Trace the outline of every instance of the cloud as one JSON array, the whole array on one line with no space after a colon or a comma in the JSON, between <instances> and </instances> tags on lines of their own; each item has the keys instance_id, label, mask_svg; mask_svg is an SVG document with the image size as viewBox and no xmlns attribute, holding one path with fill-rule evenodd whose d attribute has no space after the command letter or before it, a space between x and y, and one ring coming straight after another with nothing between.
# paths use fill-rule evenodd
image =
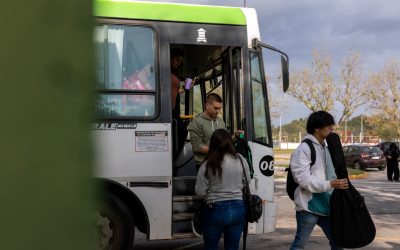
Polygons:
<instances>
[{"instance_id":1,"label":"cloud","mask_svg":"<svg viewBox=\"0 0 400 250\"><path fill-rule=\"evenodd\" d=\"M399 44L400 38L400 1L396 0L324 0L301 0L293 1L271 0L247 0L247 6L256 9L263 41L268 43L288 53L290 57L290 70L297 70L309 65L311 61L311 53L314 48L322 49L330 53L333 58L333 71L336 73L346 53L352 48L358 50L362 55L362 65L366 71L376 71L382 68L385 62L390 58L400 58L400 48ZM176 2L194 4L220 5L242 7L244 1L232 0L160 0L167 2ZM287 113L291 119L301 117L308 113L304 106L291 99ZM267 63L266 69L270 69L269 74L277 74L279 64L271 64Z\"/></svg>"},{"instance_id":2,"label":"cloud","mask_svg":"<svg viewBox=\"0 0 400 250\"><path fill-rule=\"evenodd\" d=\"M311 0L286 1L276 0L247 0L247 6L257 10L261 32L263 40L288 52L294 64L303 63L310 60L312 48L324 48L334 55L337 62L351 48L359 49L364 54L374 54L375 58L381 51L385 57L385 51L393 51L393 55L399 57L400 53L398 43L400 36L400 0L387 0L383 1L375 0L333 0L329 1ZM163 2L171 2L195 4L201 4L235 6L243 6L243 1L239 0L156 0Z\"/></svg>"},{"instance_id":3,"label":"cloud","mask_svg":"<svg viewBox=\"0 0 400 250\"><path fill-rule=\"evenodd\" d=\"M302 66L305 61L310 61L312 48L320 48L325 49L333 55L335 63L339 63L349 48L358 49L364 55L374 54L374 58L387 55L386 51L393 51L392 55L399 57L400 53L397 45L400 38L400 16L398 12L400 5L400 1L380 1L376 0L356 1L325 1L310 0L292 2L272 1L262 4L258 1L255 7L258 11L261 32L264 39L280 47L290 54L295 68ZM367 62L371 69L381 67L375 64L373 59Z\"/></svg>"},{"instance_id":4,"label":"cloud","mask_svg":"<svg viewBox=\"0 0 400 250\"><path fill-rule=\"evenodd\" d=\"M380 70L388 59L393 57L400 58L400 48L397 43L400 39L400 16L398 11L400 7L400 1L377 1L373 0L359 1L323 1L310 0L306 1L270 1L264 2L256 1L254 6L257 10L263 40L289 53L292 71L310 65L312 49L316 48L327 51L333 56L333 74L337 72L341 62L350 48L360 51L362 55L362 64L366 74L370 71ZM289 103L286 114L291 119L307 116L309 112L304 105L289 97ZM336 109L340 109L339 105Z\"/></svg>"}]
</instances>

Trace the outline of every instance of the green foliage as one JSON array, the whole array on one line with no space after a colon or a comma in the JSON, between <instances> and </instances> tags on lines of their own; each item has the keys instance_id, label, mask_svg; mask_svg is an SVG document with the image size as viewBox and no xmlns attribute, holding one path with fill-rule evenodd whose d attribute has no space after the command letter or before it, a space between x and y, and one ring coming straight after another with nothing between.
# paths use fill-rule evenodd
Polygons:
<instances>
[{"instance_id":1,"label":"green foliage","mask_svg":"<svg viewBox=\"0 0 400 250\"><path fill-rule=\"evenodd\" d=\"M289 124L282 125L282 135L283 137L287 137L289 142L299 142L299 133L301 133L301 137L303 137L307 134L306 131L306 125L307 119L305 118L299 118L301 119L291 121ZM279 133L279 126L272 128L273 137L278 139Z\"/></svg>"},{"instance_id":2,"label":"green foliage","mask_svg":"<svg viewBox=\"0 0 400 250\"><path fill-rule=\"evenodd\" d=\"M353 117L353 118L347 121L347 131L351 132L354 135L359 135L361 131L361 115L359 116ZM367 117L363 116L363 129L364 135L374 135L378 136L377 129L370 121ZM342 131L344 134L345 128L345 122L342 122L341 126L337 127L337 131Z\"/></svg>"},{"instance_id":3,"label":"green foliage","mask_svg":"<svg viewBox=\"0 0 400 250\"><path fill-rule=\"evenodd\" d=\"M369 116L371 117L367 117L366 122L373 130L374 133L380 136L381 139L385 141L395 141L399 139L398 136L395 126L393 126L393 120L392 122L379 116Z\"/></svg>"},{"instance_id":4,"label":"green foliage","mask_svg":"<svg viewBox=\"0 0 400 250\"><path fill-rule=\"evenodd\" d=\"M1 124L1 165L0 196L3 201L0 206L1 222L1 249L29 250L83 250L92 249L92 238L91 210L94 199L93 188L91 184L92 169L89 128L92 117L92 112L93 72L92 39L93 20L90 1L25 1L5 1L0 11L0 20L3 24L1 44L2 50L0 64L2 81L1 102L3 122Z\"/></svg>"},{"instance_id":5,"label":"green foliage","mask_svg":"<svg viewBox=\"0 0 400 250\"><path fill-rule=\"evenodd\" d=\"M363 132L364 136L377 136L381 139L387 141L396 140L396 131L393 127L390 122L384 120L379 116L369 116L367 117L363 116ZM361 116L357 116L347 121L347 129L348 133L352 133L354 135L359 136L361 129ZM345 123L343 122L340 128L336 128L338 132L343 132L344 135L345 127Z\"/></svg>"},{"instance_id":6,"label":"green foliage","mask_svg":"<svg viewBox=\"0 0 400 250\"><path fill-rule=\"evenodd\" d=\"M391 141L396 140L396 131L390 123L383 120L379 117L375 116L363 116L363 132L364 136L376 136L385 141ZM300 118L292 121L288 124L282 125L282 135L283 137L287 136L289 142L299 142L299 133L300 131L303 138L306 134L306 126L307 118ZM359 136L361 129L361 115L353 118L347 121L347 128L348 134L352 134L355 136ZM345 122L342 122L341 126L336 128L336 133L344 135L345 133ZM272 127L273 136L275 139L279 137L279 126Z\"/></svg>"}]
</instances>

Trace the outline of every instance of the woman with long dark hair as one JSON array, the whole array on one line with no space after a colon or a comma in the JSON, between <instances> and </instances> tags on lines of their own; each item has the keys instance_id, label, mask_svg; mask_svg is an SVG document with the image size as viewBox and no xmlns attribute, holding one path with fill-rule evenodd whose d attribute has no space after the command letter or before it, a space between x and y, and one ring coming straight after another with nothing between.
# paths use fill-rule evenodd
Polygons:
<instances>
[{"instance_id":1,"label":"woman with long dark hair","mask_svg":"<svg viewBox=\"0 0 400 250\"><path fill-rule=\"evenodd\" d=\"M196 194L205 197L206 205L203 216L203 229L204 249L209 250L218 249L218 243L223 233L224 237L224 249L235 250L239 249L239 243L242 231L245 224L245 208L242 196L242 190L244 186L245 173L249 181L250 179L249 168L246 161L241 155L236 153L232 138L228 130L222 129L218 129L212 135L210 141L209 152L200 168L197 176L196 189ZM242 164L244 165L245 172L244 174Z\"/></svg>"}]
</instances>

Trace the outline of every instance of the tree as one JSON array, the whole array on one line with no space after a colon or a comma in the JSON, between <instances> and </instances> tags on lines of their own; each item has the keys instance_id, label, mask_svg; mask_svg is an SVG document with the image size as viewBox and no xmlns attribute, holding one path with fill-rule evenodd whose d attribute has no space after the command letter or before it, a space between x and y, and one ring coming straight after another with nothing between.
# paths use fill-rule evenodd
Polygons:
<instances>
[{"instance_id":1,"label":"tree","mask_svg":"<svg viewBox=\"0 0 400 250\"><path fill-rule=\"evenodd\" d=\"M313 112L320 110L332 111L335 99L335 86L333 83L333 77L330 70L331 64L331 57L326 53L322 53L317 50L313 50L311 68L305 68L292 74L290 79L291 83L288 93L302 103Z\"/></svg>"},{"instance_id":2,"label":"tree","mask_svg":"<svg viewBox=\"0 0 400 250\"><path fill-rule=\"evenodd\" d=\"M370 92L371 105L370 106L374 113L375 123L378 123L388 125L392 128L393 139L400 139L400 64L398 60L390 59L381 71L370 75L368 80Z\"/></svg>"},{"instance_id":3,"label":"tree","mask_svg":"<svg viewBox=\"0 0 400 250\"><path fill-rule=\"evenodd\" d=\"M343 108L338 122L339 126L343 120L348 120L353 114L355 110L359 107L363 105L367 102L368 89L365 83L362 79L362 73L360 61L361 57L361 53L351 50L350 51L342 62L339 74L339 82L336 89L336 101L342 104Z\"/></svg>"},{"instance_id":4,"label":"tree","mask_svg":"<svg viewBox=\"0 0 400 250\"><path fill-rule=\"evenodd\" d=\"M379 137L385 141L390 141L396 138L396 134L394 132L393 128L389 122L381 117L380 115L375 115L371 116L365 117L365 121L364 125L368 125L369 124L372 128L371 132L376 133L373 135L378 135Z\"/></svg>"},{"instance_id":5,"label":"tree","mask_svg":"<svg viewBox=\"0 0 400 250\"><path fill-rule=\"evenodd\" d=\"M307 134L306 129L307 118L299 118L301 119L294 120L289 123L282 126L282 134L283 136L287 136L289 142L300 142L302 138L299 138L300 134L302 137ZM275 138L279 136L279 126L275 127L273 127L273 135Z\"/></svg>"},{"instance_id":6,"label":"tree","mask_svg":"<svg viewBox=\"0 0 400 250\"><path fill-rule=\"evenodd\" d=\"M287 99L286 99L284 94L279 92L277 89L272 88L271 84L270 83L270 77L266 74L265 78L267 85L268 98L270 113L271 118L273 119L277 119L283 112L283 110L285 110L287 106ZM280 77L278 77L279 81Z\"/></svg>"}]
</instances>

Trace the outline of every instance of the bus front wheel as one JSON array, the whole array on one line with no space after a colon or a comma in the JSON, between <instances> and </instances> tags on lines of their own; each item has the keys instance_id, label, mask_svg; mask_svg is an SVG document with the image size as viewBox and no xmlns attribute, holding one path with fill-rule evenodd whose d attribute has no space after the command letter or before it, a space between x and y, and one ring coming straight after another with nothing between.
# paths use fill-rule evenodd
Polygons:
<instances>
[{"instance_id":1,"label":"bus front wheel","mask_svg":"<svg viewBox=\"0 0 400 250\"><path fill-rule=\"evenodd\" d=\"M132 249L134 240L134 220L129 210L125 204L113 194L109 193L99 202L95 211L95 220L97 231L97 241L98 245L97 249L106 250L119 250Z\"/></svg>"}]
</instances>

